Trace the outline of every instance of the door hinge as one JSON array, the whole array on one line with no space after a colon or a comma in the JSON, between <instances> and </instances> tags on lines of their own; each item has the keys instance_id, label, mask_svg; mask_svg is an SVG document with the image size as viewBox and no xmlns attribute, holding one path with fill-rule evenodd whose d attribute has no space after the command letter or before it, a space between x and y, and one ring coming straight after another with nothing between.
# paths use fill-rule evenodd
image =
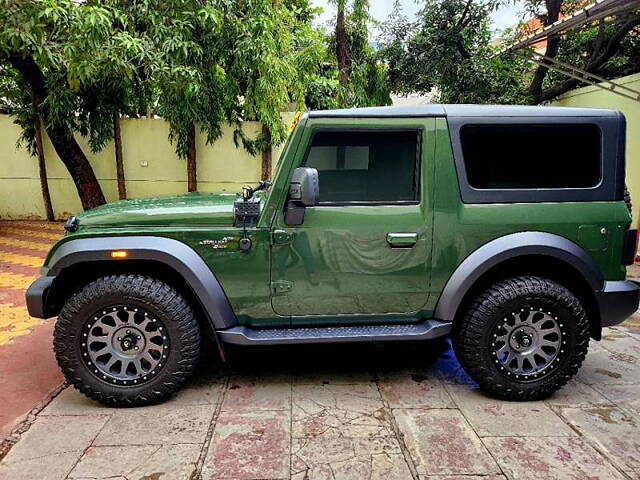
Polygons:
<instances>
[{"instance_id":1,"label":"door hinge","mask_svg":"<svg viewBox=\"0 0 640 480\"><path fill-rule=\"evenodd\" d=\"M292 242L293 240L294 234L291 232L283 230L275 230L273 233L273 243L276 245L284 245Z\"/></svg>"},{"instance_id":2,"label":"door hinge","mask_svg":"<svg viewBox=\"0 0 640 480\"><path fill-rule=\"evenodd\" d=\"M271 282L271 288L274 294L282 294L288 292L292 289L293 283L289 281L283 280L279 280Z\"/></svg>"}]
</instances>

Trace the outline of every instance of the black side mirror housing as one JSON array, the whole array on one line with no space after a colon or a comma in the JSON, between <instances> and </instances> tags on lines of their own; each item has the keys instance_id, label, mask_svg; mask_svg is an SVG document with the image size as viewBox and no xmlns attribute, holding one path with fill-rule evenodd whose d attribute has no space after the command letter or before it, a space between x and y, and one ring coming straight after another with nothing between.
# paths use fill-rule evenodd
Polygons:
<instances>
[{"instance_id":1,"label":"black side mirror housing","mask_svg":"<svg viewBox=\"0 0 640 480\"><path fill-rule=\"evenodd\" d=\"M303 224L305 208L319 204L319 177L318 172L315 168L307 167L299 167L294 170L291 180L289 190L289 201L287 202L285 214L285 223L288 225L298 225Z\"/></svg>"}]
</instances>

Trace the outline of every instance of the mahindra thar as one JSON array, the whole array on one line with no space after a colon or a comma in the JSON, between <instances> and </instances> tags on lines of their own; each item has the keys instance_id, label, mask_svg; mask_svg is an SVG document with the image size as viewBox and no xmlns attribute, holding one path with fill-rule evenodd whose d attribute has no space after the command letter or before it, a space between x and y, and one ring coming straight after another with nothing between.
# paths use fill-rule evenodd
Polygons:
<instances>
[{"instance_id":1,"label":"mahindra thar","mask_svg":"<svg viewBox=\"0 0 640 480\"><path fill-rule=\"evenodd\" d=\"M620 323L638 309L640 286L626 278L626 265L633 263L638 241L625 200L625 118L613 110L515 106L424 105L308 112L299 117L278 163L272 182L244 188L241 194L195 194L114 202L69 218L65 236L50 250L39 279L26 291L29 314L40 319L58 316L54 336L55 356L68 381L86 395L112 407L144 405L165 399L188 379L200 357L203 334L211 333L223 358L226 344L247 345L424 340L451 334L454 351L463 368L482 389L499 398L521 400L544 399L565 384L578 372L592 338L599 341L602 328Z\"/></svg>"}]
</instances>

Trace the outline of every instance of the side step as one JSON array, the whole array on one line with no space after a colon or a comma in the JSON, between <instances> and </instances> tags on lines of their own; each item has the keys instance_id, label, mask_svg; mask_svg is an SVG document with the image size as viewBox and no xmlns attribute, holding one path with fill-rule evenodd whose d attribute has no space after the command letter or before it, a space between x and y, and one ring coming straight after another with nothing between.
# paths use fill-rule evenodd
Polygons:
<instances>
[{"instance_id":1,"label":"side step","mask_svg":"<svg viewBox=\"0 0 640 480\"><path fill-rule=\"evenodd\" d=\"M221 340L226 343L242 345L265 345L288 344L323 343L377 341L395 341L432 339L449 334L451 330L451 324L433 320L427 320L417 324L348 326L337 327L289 328L256 329L244 326L237 326L224 330L218 331Z\"/></svg>"}]
</instances>

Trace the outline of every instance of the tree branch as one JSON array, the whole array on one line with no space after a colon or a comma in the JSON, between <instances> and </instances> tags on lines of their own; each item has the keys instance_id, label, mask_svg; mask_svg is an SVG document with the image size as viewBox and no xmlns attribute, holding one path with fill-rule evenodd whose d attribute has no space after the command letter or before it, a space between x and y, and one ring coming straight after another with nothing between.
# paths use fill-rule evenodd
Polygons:
<instances>
[{"instance_id":1,"label":"tree branch","mask_svg":"<svg viewBox=\"0 0 640 480\"><path fill-rule=\"evenodd\" d=\"M467 0L467 2L461 15L455 27L454 26L454 31L458 32L462 30L462 28L464 28L463 22L469 11L473 0Z\"/></svg>"},{"instance_id":2,"label":"tree branch","mask_svg":"<svg viewBox=\"0 0 640 480\"><path fill-rule=\"evenodd\" d=\"M542 93L542 86L549 69L543 65L539 65L534 74L529 90L531 96L536 104L541 102L540 97ZM545 27L555 23L559 18L562 6L563 0L545 0L547 11L546 15L542 16L542 22ZM557 54L559 45L560 37L556 35L548 37L545 55L550 58L554 58Z\"/></svg>"},{"instance_id":3,"label":"tree branch","mask_svg":"<svg viewBox=\"0 0 640 480\"><path fill-rule=\"evenodd\" d=\"M593 44L593 49L589 59L589 62L593 61L602 49L603 47L606 36L606 23L604 19L601 19L598 23L598 33L596 38Z\"/></svg>"},{"instance_id":4,"label":"tree branch","mask_svg":"<svg viewBox=\"0 0 640 480\"><path fill-rule=\"evenodd\" d=\"M622 41L626 35L637 26L640 25L640 15L633 15L627 19L609 39L607 43L601 49L601 53L596 56L592 55L583 69L590 73L596 73L600 67L601 67L618 52ZM561 83L548 88L540 93L538 103L553 99L571 90L580 84L580 81L575 79L569 79Z\"/></svg>"},{"instance_id":5,"label":"tree branch","mask_svg":"<svg viewBox=\"0 0 640 480\"><path fill-rule=\"evenodd\" d=\"M12 54L8 54L7 60L11 66L21 74L30 85L37 103L38 107L43 103L46 96L46 81L43 73L33 59L29 57L25 58Z\"/></svg>"},{"instance_id":6,"label":"tree branch","mask_svg":"<svg viewBox=\"0 0 640 480\"><path fill-rule=\"evenodd\" d=\"M30 87L33 97L33 101L36 112L44 122L44 127L55 150L69 172L77 188L82 205L85 210L104 204L105 199L99 183L87 158L74 137L71 129L65 125L49 125L49 113L45 101L47 94L46 80L44 74L33 58L20 56L14 53L8 53L6 57L9 64L21 74Z\"/></svg>"}]
</instances>

